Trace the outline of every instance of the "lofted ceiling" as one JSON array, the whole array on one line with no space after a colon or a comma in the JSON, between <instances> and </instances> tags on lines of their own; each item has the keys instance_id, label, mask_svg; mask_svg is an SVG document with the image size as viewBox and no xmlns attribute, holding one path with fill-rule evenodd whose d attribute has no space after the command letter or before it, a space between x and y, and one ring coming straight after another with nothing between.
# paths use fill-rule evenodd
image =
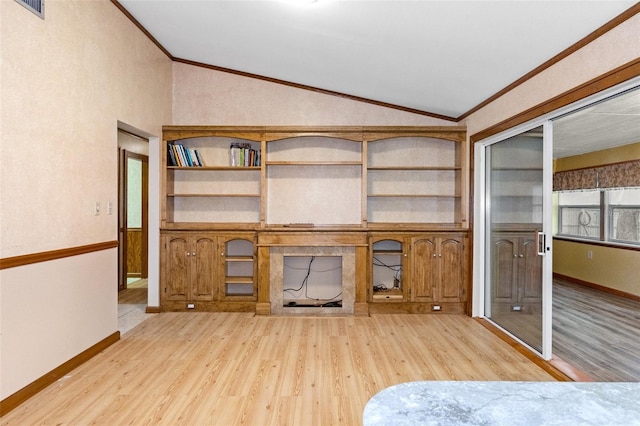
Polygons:
<instances>
[{"instance_id":1,"label":"lofted ceiling","mask_svg":"<svg viewBox=\"0 0 640 426\"><path fill-rule=\"evenodd\" d=\"M232 70L453 119L457 118L569 47L634 5L636 1L616 0L565 1L551 0L530 1L510 0L496 1L422 0L409 1L299 0L226 1L218 0L117 0L120 4L146 29L173 58Z\"/></svg>"},{"instance_id":2,"label":"lofted ceiling","mask_svg":"<svg viewBox=\"0 0 640 426\"><path fill-rule=\"evenodd\" d=\"M584 38L637 3L625 0L537 0L468 1L406 0L112 0L124 8L175 60L207 66L363 100L456 121L483 102ZM572 114L554 122L554 157L559 158L640 141L640 89L633 93Z\"/></svg>"}]
</instances>

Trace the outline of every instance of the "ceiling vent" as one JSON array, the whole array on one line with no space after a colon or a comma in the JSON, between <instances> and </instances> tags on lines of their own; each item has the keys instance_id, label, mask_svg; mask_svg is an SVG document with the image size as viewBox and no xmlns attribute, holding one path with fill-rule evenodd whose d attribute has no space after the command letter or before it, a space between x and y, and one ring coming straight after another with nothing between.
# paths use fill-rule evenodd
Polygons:
<instances>
[{"instance_id":1,"label":"ceiling vent","mask_svg":"<svg viewBox=\"0 0 640 426\"><path fill-rule=\"evenodd\" d=\"M15 0L21 4L28 9L41 18L44 19L44 0Z\"/></svg>"}]
</instances>

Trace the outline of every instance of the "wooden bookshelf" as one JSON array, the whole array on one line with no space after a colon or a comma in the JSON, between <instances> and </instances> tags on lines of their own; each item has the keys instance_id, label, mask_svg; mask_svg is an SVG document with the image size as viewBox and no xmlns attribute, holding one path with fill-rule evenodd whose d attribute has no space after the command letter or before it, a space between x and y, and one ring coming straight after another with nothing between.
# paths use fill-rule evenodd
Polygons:
<instances>
[{"instance_id":1,"label":"wooden bookshelf","mask_svg":"<svg viewBox=\"0 0 640 426\"><path fill-rule=\"evenodd\" d=\"M191 153L197 151L204 164L198 167L175 166L168 159L168 149L163 150L161 181L161 234L168 239L186 232L191 239L214 233L212 253L227 260L216 264L219 271L210 297L206 296L206 309L268 310L268 277L256 276L259 270L267 271L268 246L260 248L258 242L262 233L289 235L301 232L307 235L300 241L315 242L311 246L342 245L340 235L359 234L365 242L372 235L392 239L401 233L399 255L404 256L413 247L412 239L428 236L446 239L448 233L458 241L466 241L469 224L469 155L465 127L349 126L344 127L246 126L164 126L163 131L164 144L179 144ZM394 289L374 297L371 280L372 256L363 257L366 272L359 271L356 292L357 313L368 312L367 304L374 301L380 310L386 301L397 306L406 305L404 311L415 312L427 310L408 283L401 289ZM240 239L252 242L256 255L232 258L220 254L225 252L219 245L239 232L249 232ZM254 165L232 166L229 149L235 144L247 147L260 162ZM220 272L230 264L241 264L246 262L256 266L254 274L233 276ZM463 311L466 297L457 298L456 311ZM358 253L372 252L372 246L359 246ZM167 309L180 309L181 304L169 303ZM413 268L415 261L406 260L405 269ZM169 256L163 256L166 262L176 262Z\"/></svg>"}]
</instances>

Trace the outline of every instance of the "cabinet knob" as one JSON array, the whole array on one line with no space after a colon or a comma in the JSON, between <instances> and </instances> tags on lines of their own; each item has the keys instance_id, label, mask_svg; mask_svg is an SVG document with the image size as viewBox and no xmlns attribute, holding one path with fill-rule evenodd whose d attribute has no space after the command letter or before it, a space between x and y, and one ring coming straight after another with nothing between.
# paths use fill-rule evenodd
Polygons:
<instances>
[{"instance_id":1,"label":"cabinet knob","mask_svg":"<svg viewBox=\"0 0 640 426\"><path fill-rule=\"evenodd\" d=\"M516 258L519 256L516 254L514 254L513 257Z\"/></svg>"},{"instance_id":2,"label":"cabinet knob","mask_svg":"<svg viewBox=\"0 0 640 426\"><path fill-rule=\"evenodd\" d=\"M219 255L224 256L224 252L220 252L222 253Z\"/></svg>"},{"instance_id":3,"label":"cabinet knob","mask_svg":"<svg viewBox=\"0 0 640 426\"><path fill-rule=\"evenodd\" d=\"M433 257L437 257L437 253L436 255L434 252Z\"/></svg>"},{"instance_id":4,"label":"cabinet knob","mask_svg":"<svg viewBox=\"0 0 640 426\"><path fill-rule=\"evenodd\" d=\"M520 253L519 257L522 258L525 256L521 254Z\"/></svg>"},{"instance_id":5,"label":"cabinet knob","mask_svg":"<svg viewBox=\"0 0 640 426\"><path fill-rule=\"evenodd\" d=\"M188 252L187 251L186 256L190 256L191 254L192 253Z\"/></svg>"}]
</instances>

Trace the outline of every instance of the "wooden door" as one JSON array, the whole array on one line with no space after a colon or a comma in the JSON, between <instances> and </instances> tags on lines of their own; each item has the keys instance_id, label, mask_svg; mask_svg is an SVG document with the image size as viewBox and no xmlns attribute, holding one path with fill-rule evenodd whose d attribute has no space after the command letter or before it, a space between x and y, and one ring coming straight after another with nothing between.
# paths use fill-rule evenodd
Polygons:
<instances>
[{"instance_id":1,"label":"wooden door","mask_svg":"<svg viewBox=\"0 0 640 426\"><path fill-rule=\"evenodd\" d=\"M518 283L519 289L519 300L525 303L541 303L542 299L542 257L537 254L537 248L534 235L519 238L519 279Z\"/></svg>"},{"instance_id":2,"label":"wooden door","mask_svg":"<svg viewBox=\"0 0 640 426\"><path fill-rule=\"evenodd\" d=\"M433 237L416 237L411 239L411 258L410 256L411 272L410 282L411 290L411 300L417 302L431 302L435 301L435 294L438 276L438 268L436 244Z\"/></svg>"},{"instance_id":3,"label":"wooden door","mask_svg":"<svg viewBox=\"0 0 640 426\"><path fill-rule=\"evenodd\" d=\"M516 302L517 298L517 277L518 255L518 240L511 235L501 235L499 234L494 237L492 245L492 269L491 273L492 287L491 285L492 293L491 297L493 302L510 304Z\"/></svg>"},{"instance_id":4,"label":"wooden door","mask_svg":"<svg viewBox=\"0 0 640 426\"><path fill-rule=\"evenodd\" d=\"M215 237L203 236L193 238L189 255L191 265L190 270L190 290L191 300L213 300L217 294L218 284L218 274L220 269L218 255L217 239Z\"/></svg>"},{"instance_id":5,"label":"wooden door","mask_svg":"<svg viewBox=\"0 0 640 426\"><path fill-rule=\"evenodd\" d=\"M184 301L188 300L189 280L189 273L190 265L188 253L190 253L190 244L187 238L182 235L168 235L164 237L164 252L165 256L164 263L164 273L162 277L162 288L161 295L164 300L173 301Z\"/></svg>"},{"instance_id":6,"label":"wooden door","mask_svg":"<svg viewBox=\"0 0 640 426\"><path fill-rule=\"evenodd\" d=\"M439 239L438 250L439 273L436 295L436 301L441 302L459 302L463 301L465 284L465 269L466 263L464 253L464 238L459 236L454 237L446 237Z\"/></svg>"}]
</instances>

